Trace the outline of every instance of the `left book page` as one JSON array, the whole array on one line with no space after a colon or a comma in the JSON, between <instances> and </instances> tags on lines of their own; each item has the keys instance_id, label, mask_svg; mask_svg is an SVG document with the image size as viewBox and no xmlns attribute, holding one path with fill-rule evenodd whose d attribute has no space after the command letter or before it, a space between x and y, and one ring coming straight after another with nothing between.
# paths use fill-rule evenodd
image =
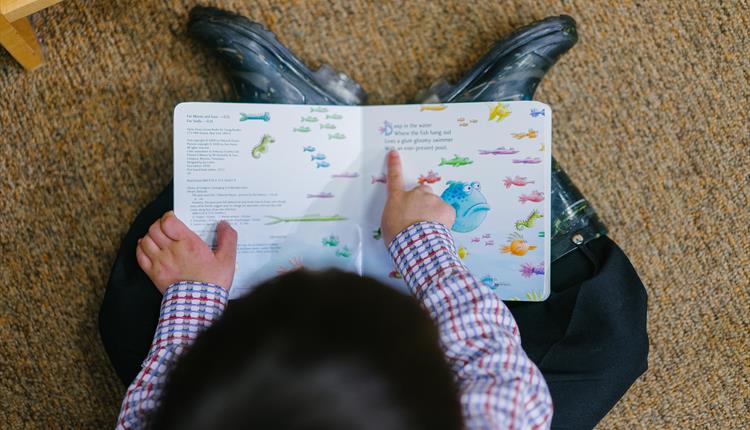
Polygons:
<instances>
[{"instance_id":1,"label":"left book page","mask_svg":"<svg viewBox=\"0 0 750 430\"><path fill-rule=\"evenodd\" d=\"M180 103L174 110L174 208L176 215L209 244L213 244L217 220L228 220L238 233L237 267L230 298L238 297L258 283L303 264L311 269L335 267L362 274L362 233L357 221L362 219L360 172L362 164L361 109L349 107L297 105L222 103Z\"/></svg>"}]
</instances>

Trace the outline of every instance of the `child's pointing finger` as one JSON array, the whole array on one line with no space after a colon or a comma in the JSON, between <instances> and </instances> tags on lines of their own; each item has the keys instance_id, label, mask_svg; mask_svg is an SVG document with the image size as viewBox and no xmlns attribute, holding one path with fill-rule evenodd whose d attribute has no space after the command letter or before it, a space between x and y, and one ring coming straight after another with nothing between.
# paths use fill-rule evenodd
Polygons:
<instances>
[{"instance_id":1,"label":"child's pointing finger","mask_svg":"<svg viewBox=\"0 0 750 430\"><path fill-rule=\"evenodd\" d=\"M404 191L404 184L401 161L399 153L395 150L391 150L388 154L387 159L387 166L388 170L387 179L387 187L390 195L396 194Z\"/></svg>"}]
</instances>

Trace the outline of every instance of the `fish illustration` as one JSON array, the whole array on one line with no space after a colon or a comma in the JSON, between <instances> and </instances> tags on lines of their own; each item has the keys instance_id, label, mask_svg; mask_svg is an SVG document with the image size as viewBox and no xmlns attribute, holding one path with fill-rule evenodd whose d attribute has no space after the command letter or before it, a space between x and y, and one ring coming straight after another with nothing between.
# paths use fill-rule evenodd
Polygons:
<instances>
[{"instance_id":1,"label":"fish illustration","mask_svg":"<svg viewBox=\"0 0 750 430\"><path fill-rule=\"evenodd\" d=\"M543 152L545 148L544 144L542 143L540 146L539 151L542 151Z\"/></svg>"},{"instance_id":2,"label":"fish illustration","mask_svg":"<svg viewBox=\"0 0 750 430\"><path fill-rule=\"evenodd\" d=\"M257 120L261 120L267 122L270 120L270 115L267 111L262 114L252 113L250 114L240 113L240 117L239 121Z\"/></svg>"},{"instance_id":3,"label":"fish illustration","mask_svg":"<svg viewBox=\"0 0 750 430\"><path fill-rule=\"evenodd\" d=\"M382 237L382 230L380 227L378 228L372 232L372 236L374 240L380 240Z\"/></svg>"},{"instance_id":4,"label":"fish illustration","mask_svg":"<svg viewBox=\"0 0 750 430\"><path fill-rule=\"evenodd\" d=\"M266 218L270 218L273 220L264 225L273 225L281 223L298 222L321 222L342 221L348 218L339 215L321 216L316 214L314 215L307 215L299 217L288 217L266 216Z\"/></svg>"},{"instance_id":5,"label":"fish illustration","mask_svg":"<svg viewBox=\"0 0 750 430\"><path fill-rule=\"evenodd\" d=\"M330 175L334 178L355 178L359 177L359 173L355 172L344 172L342 173Z\"/></svg>"},{"instance_id":6,"label":"fish illustration","mask_svg":"<svg viewBox=\"0 0 750 430\"><path fill-rule=\"evenodd\" d=\"M307 198L333 198L334 196L332 193L328 192L319 192L321 193L313 194L307 194Z\"/></svg>"},{"instance_id":7,"label":"fish illustration","mask_svg":"<svg viewBox=\"0 0 750 430\"><path fill-rule=\"evenodd\" d=\"M383 125L382 126L378 128L379 133L385 135L385 136L389 136L393 133L393 129L392 124L388 121L384 121Z\"/></svg>"},{"instance_id":8,"label":"fish illustration","mask_svg":"<svg viewBox=\"0 0 750 430\"><path fill-rule=\"evenodd\" d=\"M528 201L529 202L536 202L534 203L542 202L544 199L544 194L538 191L534 191L528 195L521 194L519 197L519 201L523 204Z\"/></svg>"},{"instance_id":9,"label":"fish illustration","mask_svg":"<svg viewBox=\"0 0 750 430\"><path fill-rule=\"evenodd\" d=\"M313 146L304 146L303 148L303 152L313 152L317 149Z\"/></svg>"},{"instance_id":10,"label":"fish illustration","mask_svg":"<svg viewBox=\"0 0 750 430\"><path fill-rule=\"evenodd\" d=\"M324 161L321 161L317 162L316 168L326 168L330 166L330 165L328 162Z\"/></svg>"},{"instance_id":11,"label":"fish illustration","mask_svg":"<svg viewBox=\"0 0 750 430\"><path fill-rule=\"evenodd\" d=\"M340 242L339 238L335 235L331 235L323 238L322 241L323 246L330 247L337 247Z\"/></svg>"},{"instance_id":12,"label":"fish illustration","mask_svg":"<svg viewBox=\"0 0 750 430\"><path fill-rule=\"evenodd\" d=\"M455 153L453 158L449 160L441 159L439 166L448 165L455 167L465 166L473 163L474 162L467 157L461 157L456 154Z\"/></svg>"},{"instance_id":13,"label":"fish illustration","mask_svg":"<svg viewBox=\"0 0 750 430\"><path fill-rule=\"evenodd\" d=\"M485 241L484 245L487 246L494 246L494 240L489 240Z\"/></svg>"},{"instance_id":14,"label":"fish illustration","mask_svg":"<svg viewBox=\"0 0 750 430\"><path fill-rule=\"evenodd\" d=\"M324 123L326 124L320 124L320 129L336 129L336 126L332 124L328 123Z\"/></svg>"},{"instance_id":15,"label":"fish illustration","mask_svg":"<svg viewBox=\"0 0 750 430\"><path fill-rule=\"evenodd\" d=\"M523 133L511 133L512 136L517 139L529 138L530 139L536 138L538 136L538 132L536 130L530 129L527 132Z\"/></svg>"},{"instance_id":16,"label":"fish illustration","mask_svg":"<svg viewBox=\"0 0 750 430\"><path fill-rule=\"evenodd\" d=\"M446 105L422 105L420 108L420 112L427 111L441 111L446 109Z\"/></svg>"},{"instance_id":17,"label":"fish illustration","mask_svg":"<svg viewBox=\"0 0 750 430\"><path fill-rule=\"evenodd\" d=\"M383 184L387 183L387 178L385 174L382 174L378 176L372 176L371 183L372 184L379 183L383 183Z\"/></svg>"},{"instance_id":18,"label":"fish illustration","mask_svg":"<svg viewBox=\"0 0 750 430\"><path fill-rule=\"evenodd\" d=\"M479 243L481 242L481 238L479 237L473 237L471 240L472 243Z\"/></svg>"},{"instance_id":19,"label":"fish illustration","mask_svg":"<svg viewBox=\"0 0 750 430\"><path fill-rule=\"evenodd\" d=\"M499 102L498 103L490 107L489 118L488 120L491 121L495 120L496 122L500 122L511 114L511 111L508 106L503 103Z\"/></svg>"},{"instance_id":20,"label":"fish illustration","mask_svg":"<svg viewBox=\"0 0 750 430\"><path fill-rule=\"evenodd\" d=\"M491 234L490 233L489 233L482 234L481 238L487 239L491 238Z\"/></svg>"},{"instance_id":21,"label":"fish illustration","mask_svg":"<svg viewBox=\"0 0 750 430\"><path fill-rule=\"evenodd\" d=\"M466 256L470 255L469 254L468 250L464 247L459 247L457 251L457 253L460 259L463 260Z\"/></svg>"},{"instance_id":22,"label":"fish illustration","mask_svg":"<svg viewBox=\"0 0 750 430\"><path fill-rule=\"evenodd\" d=\"M299 257L293 257L288 260L289 264L289 267L283 266L279 266L277 269L277 274L282 274L299 269L303 267L303 260L301 256Z\"/></svg>"},{"instance_id":23,"label":"fish illustration","mask_svg":"<svg viewBox=\"0 0 750 430\"><path fill-rule=\"evenodd\" d=\"M422 175L420 175L417 181L420 184L432 184L437 182L441 180L441 177L435 172L431 170L430 170L426 176Z\"/></svg>"},{"instance_id":24,"label":"fish illustration","mask_svg":"<svg viewBox=\"0 0 750 430\"><path fill-rule=\"evenodd\" d=\"M472 231L479 227L486 217L487 213L490 209L486 199L482 193L480 183L475 181L470 183L458 181L448 181L448 186L443 192L440 197L454 208L456 212L456 217L452 230L458 232L467 232Z\"/></svg>"},{"instance_id":25,"label":"fish illustration","mask_svg":"<svg viewBox=\"0 0 750 430\"><path fill-rule=\"evenodd\" d=\"M528 251L535 250L537 247L534 245L529 245L520 233L515 232L508 236L508 244L499 250L503 253L510 253L516 256L524 256Z\"/></svg>"},{"instance_id":26,"label":"fish illustration","mask_svg":"<svg viewBox=\"0 0 750 430\"><path fill-rule=\"evenodd\" d=\"M542 262L535 266L530 263L523 263L520 268L521 275L526 278L530 278L533 275L545 275L544 267L544 263Z\"/></svg>"},{"instance_id":27,"label":"fish illustration","mask_svg":"<svg viewBox=\"0 0 750 430\"><path fill-rule=\"evenodd\" d=\"M392 270L388 275L389 278L398 279L403 279L402 275L396 270Z\"/></svg>"},{"instance_id":28,"label":"fish illustration","mask_svg":"<svg viewBox=\"0 0 750 430\"><path fill-rule=\"evenodd\" d=\"M313 123L318 122L318 118L314 116L304 116L306 117L301 117L301 122L309 122Z\"/></svg>"},{"instance_id":29,"label":"fish illustration","mask_svg":"<svg viewBox=\"0 0 750 430\"><path fill-rule=\"evenodd\" d=\"M321 153L316 153L318 154L311 155L311 161L320 160L325 160L326 158L326 156L325 155Z\"/></svg>"},{"instance_id":30,"label":"fish illustration","mask_svg":"<svg viewBox=\"0 0 750 430\"><path fill-rule=\"evenodd\" d=\"M336 119L336 120L344 118L342 116L342 115L334 113L335 114L326 115L326 119Z\"/></svg>"},{"instance_id":31,"label":"fish illustration","mask_svg":"<svg viewBox=\"0 0 750 430\"><path fill-rule=\"evenodd\" d=\"M293 129L294 132L306 133L310 131L310 128L306 126L303 126L294 128Z\"/></svg>"},{"instance_id":32,"label":"fish illustration","mask_svg":"<svg viewBox=\"0 0 750 430\"><path fill-rule=\"evenodd\" d=\"M334 133L328 135L329 140L333 139L342 140L340 139L345 139L346 137L344 134L340 133Z\"/></svg>"},{"instance_id":33,"label":"fish illustration","mask_svg":"<svg viewBox=\"0 0 750 430\"><path fill-rule=\"evenodd\" d=\"M540 109L537 109L531 108L530 112L530 116L533 117L544 117L545 115L545 110L544 108Z\"/></svg>"},{"instance_id":34,"label":"fish illustration","mask_svg":"<svg viewBox=\"0 0 750 430\"><path fill-rule=\"evenodd\" d=\"M495 290L499 285L499 284L495 278L491 276L488 275L483 277L480 281L482 284L490 288L490 289Z\"/></svg>"},{"instance_id":35,"label":"fish illustration","mask_svg":"<svg viewBox=\"0 0 750 430\"><path fill-rule=\"evenodd\" d=\"M479 155L508 155L518 153L519 151L512 147L508 148L502 146L494 149L488 150L479 149Z\"/></svg>"},{"instance_id":36,"label":"fish illustration","mask_svg":"<svg viewBox=\"0 0 750 430\"><path fill-rule=\"evenodd\" d=\"M543 231L539 231L541 232L538 232L537 236L541 238L544 238L545 237L545 233Z\"/></svg>"},{"instance_id":37,"label":"fish illustration","mask_svg":"<svg viewBox=\"0 0 750 430\"><path fill-rule=\"evenodd\" d=\"M268 150L269 145L276 141L272 136L268 134L264 134L261 139L260 143L253 148L251 152L251 156L256 159L260 158L262 154L265 154Z\"/></svg>"},{"instance_id":38,"label":"fish illustration","mask_svg":"<svg viewBox=\"0 0 750 430\"><path fill-rule=\"evenodd\" d=\"M526 219L517 221L515 225L516 230L523 230L524 228L529 229L533 227L536 220L543 217L538 210L533 210L532 212Z\"/></svg>"},{"instance_id":39,"label":"fish illustration","mask_svg":"<svg viewBox=\"0 0 750 430\"><path fill-rule=\"evenodd\" d=\"M528 158L520 159L513 159L513 163L518 164L538 164L542 162L541 158L537 157L526 157Z\"/></svg>"},{"instance_id":40,"label":"fish illustration","mask_svg":"<svg viewBox=\"0 0 750 430\"><path fill-rule=\"evenodd\" d=\"M351 252L349 248L346 246L344 246L344 247L337 250L335 254L336 256L340 257L347 258L351 256Z\"/></svg>"},{"instance_id":41,"label":"fish illustration","mask_svg":"<svg viewBox=\"0 0 750 430\"><path fill-rule=\"evenodd\" d=\"M324 107L311 107L310 112L312 113L316 112L320 113L324 113L328 112L328 109Z\"/></svg>"},{"instance_id":42,"label":"fish illustration","mask_svg":"<svg viewBox=\"0 0 750 430\"><path fill-rule=\"evenodd\" d=\"M532 184L535 182L533 181L528 181L525 177L515 176L514 178L508 177L507 176L504 180L504 184L506 188L510 188L511 186L512 185L519 186L524 186L528 184Z\"/></svg>"}]
</instances>

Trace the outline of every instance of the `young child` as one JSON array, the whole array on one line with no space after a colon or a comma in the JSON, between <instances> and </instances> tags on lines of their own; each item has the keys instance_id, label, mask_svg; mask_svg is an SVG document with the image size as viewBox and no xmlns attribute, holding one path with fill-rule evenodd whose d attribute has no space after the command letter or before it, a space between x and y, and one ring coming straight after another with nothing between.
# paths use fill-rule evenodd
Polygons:
<instances>
[{"instance_id":1,"label":"young child","mask_svg":"<svg viewBox=\"0 0 750 430\"><path fill-rule=\"evenodd\" d=\"M225 222L218 223L216 252L212 250L169 211L153 225L137 246L136 260L164 296L153 344L141 371L127 391L117 423L117 428L245 429L450 429L549 428L552 416L551 398L541 373L523 351L516 323L503 303L459 262L449 228L455 220L455 210L435 195L427 184L405 192L399 155L395 151L388 154L388 194L381 225L388 249L414 298L407 297L371 279L335 271L316 273L296 271L257 286L250 294L227 305L235 265L237 233Z\"/></svg>"}]
</instances>

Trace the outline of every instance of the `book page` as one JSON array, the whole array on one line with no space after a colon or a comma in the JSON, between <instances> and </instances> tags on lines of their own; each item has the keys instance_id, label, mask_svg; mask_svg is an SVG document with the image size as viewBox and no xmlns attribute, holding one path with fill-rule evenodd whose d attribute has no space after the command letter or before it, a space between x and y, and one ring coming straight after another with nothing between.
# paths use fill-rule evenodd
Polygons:
<instances>
[{"instance_id":1,"label":"book page","mask_svg":"<svg viewBox=\"0 0 750 430\"><path fill-rule=\"evenodd\" d=\"M361 167L361 110L357 108L325 106L222 103L182 103L174 109L174 198L176 215L209 244L213 243L217 221L226 220L238 231L237 267L230 298L239 297L259 282L302 265L312 269L335 267L362 274L362 233L358 224L362 216L360 173Z\"/></svg>"},{"instance_id":2,"label":"book page","mask_svg":"<svg viewBox=\"0 0 750 430\"><path fill-rule=\"evenodd\" d=\"M459 256L471 271L505 300L539 301L549 295L550 233L551 110L547 105L537 102L507 102L503 103L466 103L439 105L370 106L364 108L363 117L364 160L363 169L367 184L361 198L366 208L362 228L367 235L364 240L365 273L400 288L405 288L377 232L386 196L385 177L385 157L388 150L395 148L401 152L407 189L422 183L427 184L457 211L456 222L452 230Z\"/></svg>"}]
</instances>

